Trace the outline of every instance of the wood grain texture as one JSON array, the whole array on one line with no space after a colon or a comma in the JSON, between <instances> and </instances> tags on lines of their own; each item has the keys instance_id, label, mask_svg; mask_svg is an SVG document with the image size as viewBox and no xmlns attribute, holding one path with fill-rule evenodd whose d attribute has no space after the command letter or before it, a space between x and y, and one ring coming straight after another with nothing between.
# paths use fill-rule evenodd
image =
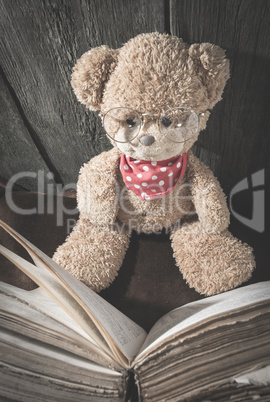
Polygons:
<instances>
[{"instance_id":1,"label":"wood grain texture","mask_svg":"<svg viewBox=\"0 0 270 402\"><path fill-rule=\"evenodd\" d=\"M46 166L54 173L56 182L65 184L77 181L78 172L82 164L95 155L111 147L106 137L96 114L89 111L76 100L70 85L70 76L76 60L89 48L103 44L116 48L120 46L130 38L142 32L167 31L182 37L188 43L208 41L219 45L225 49L231 62L231 77L225 89L223 100L213 110L206 132L202 133L194 148L195 152L216 174L227 194L238 181L260 169L266 168L266 179L269 179L269 144L270 50L270 0L228 0L224 1L208 0L137 0L44 0L40 2L33 0L2 0L0 7L1 42L0 47L1 64L8 84L14 93L18 119L23 118L25 134L20 139L28 135L41 157L33 158L32 166L35 171ZM5 112L0 129L0 138L6 149L6 155L12 155L15 149L18 154L24 155L23 144L9 134L14 126L15 107L11 115ZM5 179L15 172L20 163L1 158L0 167Z\"/></svg>"},{"instance_id":2,"label":"wood grain texture","mask_svg":"<svg viewBox=\"0 0 270 402\"><path fill-rule=\"evenodd\" d=\"M70 85L70 75L77 58L90 48L103 44L118 47L138 33L156 30L164 33L164 0L140 0L136 2L129 0L103 0L99 1L83 0L45 0L41 1L31 0L2 0L0 7L1 42L0 47L1 64L8 83L12 87L21 108L36 140L41 156L54 173L56 181L65 184L77 181L78 172L82 164L101 151L109 149L110 145L95 114L88 111L76 100ZM20 146L18 142L9 140L10 150ZM7 115L5 126L12 125ZM42 168L42 163L36 163L36 170ZM6 133L0 129L1 139Z\"/></svg>"},{"instance_id":3,"label":"wood grain texture","mask_svg":"<svg viewBox=\"0 0 270 402\"><path fill-rule=\"evenodd\" d=\"M231 77L226 86L222 102L216 105L209 120L207 130L202 134L194 148L196 154L215 172L227 193L240 180L261 169L266 169L266 179L268 183L270 163L269 155L270 147L270 121L269 117L270 101L270 2L266 0L228 0L224 1L208 0L171 0L170 6L171 18L171 33L181 37L188 43L205 42L216 44L225 49L231 65Z\"/></svg>"},{"instance_id":4,"label":"wood grain texture","mask_svg":"<svg viewBox=\"0 0 270 402\"><path fill-rule=\"evenodd\" d=\"M29 132L13 98L2 76L0 74L0 110L1 132L0 151L0 162L1 166L0 173L0 177L9 179L26 188L37 191L37 179L28 175L36 172L37 168L43 172L44 184L53 183L53 180L48 180L49 167L48 167L42 158ZM20 178L13 175L22 174Z\"/></svg>"}]
</instances>

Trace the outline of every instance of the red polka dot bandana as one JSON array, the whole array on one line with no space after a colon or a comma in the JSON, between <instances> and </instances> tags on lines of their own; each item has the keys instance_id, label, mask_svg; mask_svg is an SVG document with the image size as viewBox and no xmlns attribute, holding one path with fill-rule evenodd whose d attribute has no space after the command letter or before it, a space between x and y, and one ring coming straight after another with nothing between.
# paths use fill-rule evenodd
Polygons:
<instances>
[{"instance_id":1,"label":"red polka dot bandana","mask_svg":"<svg viewBox=\"0 0 270 402\"><path fill-rule=\"evenodd\" d=\"M120 169L125 183L127 187L143 200L151 200L162 197L170 193L174 188L176 184L183 176L186 170L187 158L187 152L183 154L163 161L146 161L134 159L122 154L120 161Z\"/></svg>"}]
</instances>

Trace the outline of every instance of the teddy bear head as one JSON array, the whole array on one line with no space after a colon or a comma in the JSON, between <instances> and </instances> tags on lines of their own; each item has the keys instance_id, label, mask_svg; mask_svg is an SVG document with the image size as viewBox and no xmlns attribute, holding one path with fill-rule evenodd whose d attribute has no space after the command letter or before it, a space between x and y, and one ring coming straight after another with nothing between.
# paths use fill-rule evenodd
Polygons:
<instances>
[{"instance_id":1,"label":"teddy bear head","mask_svg":"<svg viewBox=\"0 0 270 402\"><path fill-rule=\"evenodd\" d=\"M84 54L77 62L72 75L72 86L79 101L86 105L89 109L100 112L105 130L113 145L118 147L121 152L134 159L157 161L165 160L188 151L197 139L200 131L204 129L211 110L220 99L226 82L229 77L229 64L222 49L217 46L207 43L188 45L181 39L175 36L157 33L141 34L127 42L122 48L114 50L106 46L94 48Z\"/></svg>"}]
</instances>

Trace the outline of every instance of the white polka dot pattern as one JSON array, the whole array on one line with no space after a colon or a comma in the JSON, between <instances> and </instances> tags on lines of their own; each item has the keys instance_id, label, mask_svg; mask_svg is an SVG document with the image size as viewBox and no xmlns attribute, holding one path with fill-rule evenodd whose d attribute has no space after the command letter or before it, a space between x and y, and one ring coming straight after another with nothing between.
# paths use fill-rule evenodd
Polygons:
<instances>
[{"instance_id":1,"label":"white polka dot pattern","mask_svg":"<svg viewBox=\"0 0 270 402\"><path fill-rule=\"evenodd\" d=\"M187 161L187 153L162 161L148 161L138 160L122 155L120 161L120 170L127 188L131 190L143 200L152 200L169 194L174 188L176 184L181 178L185 172Z\"/></svg>"}]
</instances>

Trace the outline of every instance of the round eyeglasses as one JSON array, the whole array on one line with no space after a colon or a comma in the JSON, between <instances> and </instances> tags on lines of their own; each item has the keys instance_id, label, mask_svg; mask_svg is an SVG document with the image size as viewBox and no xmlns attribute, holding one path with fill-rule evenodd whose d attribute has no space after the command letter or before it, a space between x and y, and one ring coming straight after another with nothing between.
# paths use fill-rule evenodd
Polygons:
<instances>
[{"instance_id":1,"label":"round eyeglasses","mask_svg":"<svg viewBox=\"0 0 270 402\"><path fill-rule=\"evenodd\" d=\"M177 143L183 143L195 136L199 129L200 121L200 116L204 116L204 112L199 114L192 109L181 107L172 108L160 115L149 113L140 114L131 108L127 107L117 107L111 109L104 114L100 114L103 119L103 126L105 129L108 136L116 142L125 143L132 141L138 136L143 125L148 121L154 120L158 122L158 126L161 134L165 136L169 141Z\"/></svg>"}]
</instances>

